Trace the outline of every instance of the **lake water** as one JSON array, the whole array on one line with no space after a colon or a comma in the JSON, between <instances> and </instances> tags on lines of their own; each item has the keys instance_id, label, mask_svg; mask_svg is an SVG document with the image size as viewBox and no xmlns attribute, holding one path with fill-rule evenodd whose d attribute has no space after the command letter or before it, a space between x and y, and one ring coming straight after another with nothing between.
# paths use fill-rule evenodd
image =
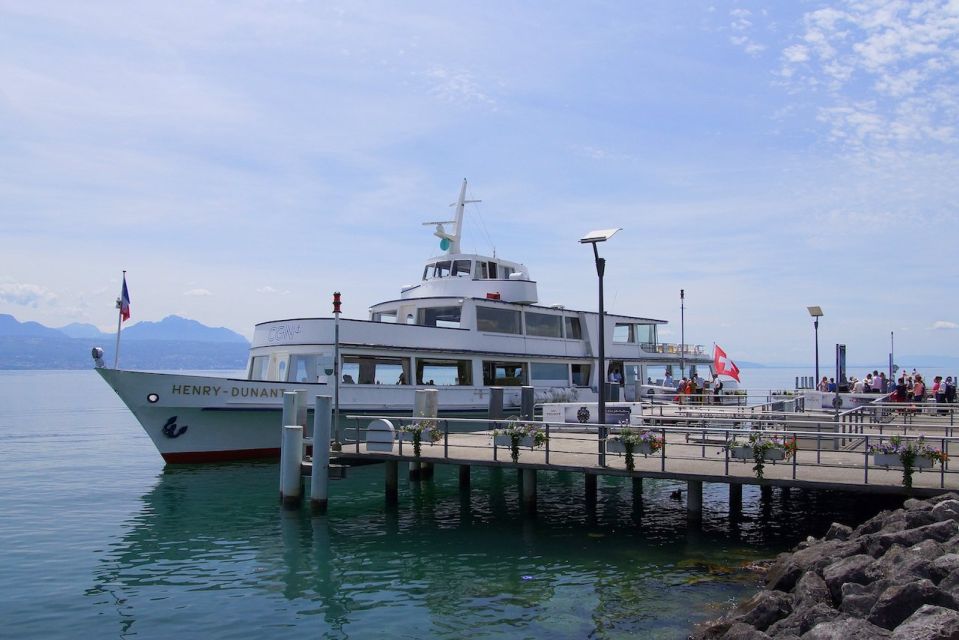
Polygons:
<instances>
[{"instance_id":1,"label":"lake water","mask_svg":"<svg viewBox=\"0 0 959 640\"><path fill-rule=\"evenodd\" d=\"M634 508L628 480L600 478L596 511L586 511L582 476L540 473L537 515L524 516L519 507L515 472L474 470L471 492L459 493L456 470L439 465L433 483L401 483L398 508L385 508L381 466L350 469L347 479L331 483L329 514L319 518L278 505L278 468L275 462L166 467L139 425L104 382L92 371L0 372L0 634L12 638L380 638L684 638L694 625L754 591L758 577L740 567L752 561L771 557L809 535L821 535L834 519L852 524L887 506L837 494L795 491L761 502L758 488L744 488L742 519L729 521L724 485L705 485L702 529L687 529L684 505L669 496L681 483L646 480L642 508Z\"/></svg>"}]
</instances>

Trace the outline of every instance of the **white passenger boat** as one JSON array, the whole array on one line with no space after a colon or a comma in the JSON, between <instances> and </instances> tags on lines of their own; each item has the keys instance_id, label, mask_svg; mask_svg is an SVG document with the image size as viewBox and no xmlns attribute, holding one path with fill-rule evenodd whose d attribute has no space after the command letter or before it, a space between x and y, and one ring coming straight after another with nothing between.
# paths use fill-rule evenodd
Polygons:
<instances>
[{"instance_id":1,"label":"white passenger boat","mask_svg":"<svg viewBox=\"0 0 959 640\"><path fill-rule=\"evenodd\" d=\"M416 389L437 388L441 415L487 411L491 387L503 387L506 408L519 407L521 386L534 386L536 402L597 401L600 386L615 370L622 378L623 400L636 400L640 383L661 383L668 369L675 377L682 358L687 369L709 378L711 358L701 346L664 344L658 340L658 330L666 321L606 313L606 371L598 371L598 313L538 304L537 286L525 265L494 257L460 252L466 185L464 179L452 221L432 222L444 254L427 260L420 283L402 288L399 298L371 306L368 319L300 318L267 322L256 325L245 379L120 370L97 366L97 370L131 410L168 463L197 462L276 456L279 452L283 392L305 389L311 404L316 395L337 396L340 414L361 413L411 415Z\"/></svg>"}]
</instances>

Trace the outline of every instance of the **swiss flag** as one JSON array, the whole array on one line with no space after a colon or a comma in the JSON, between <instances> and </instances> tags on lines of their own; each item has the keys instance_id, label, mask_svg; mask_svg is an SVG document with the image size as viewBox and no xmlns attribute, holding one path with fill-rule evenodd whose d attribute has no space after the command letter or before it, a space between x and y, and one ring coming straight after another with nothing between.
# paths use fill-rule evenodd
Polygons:
<instances>
[{"instance_id":1,"label":"swiss flag","mask_svg":"<svg viewBox=\"0 0 959 640\"><path fill-rule=\"evenodd\" d=\"M725 375L734 379L738 382L740 381L739 374L740 370L732 361L728 359L727 354L717 345L714 346L714 368L717 375Z\"/></svg>"}]
</instances>

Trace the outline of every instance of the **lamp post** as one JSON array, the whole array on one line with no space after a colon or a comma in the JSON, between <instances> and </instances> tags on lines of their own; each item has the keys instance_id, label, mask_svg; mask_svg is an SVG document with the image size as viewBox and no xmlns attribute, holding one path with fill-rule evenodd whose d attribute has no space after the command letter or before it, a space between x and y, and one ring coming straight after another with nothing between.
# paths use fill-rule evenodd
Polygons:
<instances>
[{"instance_id":1,"label":"lamp post","mask_svg":"<svg viewBox=\"0 0 959 640\"><path fill-rule=\"evenodd\" d=\"M889 384L895 385L895 377L894 348L894 332L890 330L890 343L889 366Z\"/></svg>"},{"instance_id":2,"label":"lamp post","mask_svg":"<svg viewBox=\"0 0 959 640\"><path fill-rule=\"evenodd\" d=\"M606 407L605 339L605 322L603 281L605 269L605 259L599 257L597 245L611 238L620 228L593 230L580 239L580 243L592 245L598 279L598 369L597 374L599 394L597 419L599 424L598 433L598 444L599 464L605 467Z\"/></svg>"},{"instance_id":3,"label":"lamp post","mask_svg":"<svg viewBox=\"0 0 959 640\"><path fill-rule=\"evenodd\" d=\"M815 342L815 378L814 382L817 389L820 381L819 372L819 358L818 335L819 318L824 315L820 306L808 306L807 308L810 316L814 318Z\"/></svg>"},{"instance_id":4,"label":"lamp post","mask_svg":"<svg viewBox=\"0 0 959 640\"><path fill-rule=\"evenodd\" d=\"M681 378L685 379L685 350L684 327L684 289L681 289L681 342L680 346L681 360Z\"/></svg>"}]
</instances>

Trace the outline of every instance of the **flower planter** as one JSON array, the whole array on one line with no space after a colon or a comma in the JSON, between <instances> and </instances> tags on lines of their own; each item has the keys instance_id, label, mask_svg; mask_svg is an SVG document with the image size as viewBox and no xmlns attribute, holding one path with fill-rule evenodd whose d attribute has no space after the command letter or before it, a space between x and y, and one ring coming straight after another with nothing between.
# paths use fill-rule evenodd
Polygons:
<instances>
[{"instance_id":1,"label":"flower planter","mask_svg":"<svg viewBox=\"0 0 959 640\"><path fill-rule=\"evenodd\" d=\"M626 451L625 444L617 438L607 439L606 446L606 453L614 453L625 454ZM653 453L652 449L649 443L636 443L633 448L633 455L649 455Z\"/></svg>"},{"instance_id":2,"label":"flower planter","mask_svg":"<svg viewBox=\"0 0 959 640\"><path fill-rule=\"evenodd\" d=\"M398 431L397 434L397 438L399 441L410 442L414 442L414 434L410 432ZM429 436L430 436L429 432L423 431L421 435L420 441L421 445L426 444L433 444L433 443Z\"/></svg>"},{"instance_id":3,"label":"flower planter","mask_svg":"<svg viewBox=\"0 0 959 640\"><path fill-rule=\"evenodd\" d=\"M890 453L886 454L882 453L878 453L873 455L874 464L878 466L888 466L903 467L899 454ZM913 468L920 469L927 469L932 467L933 461L929 458L917 455L912 464Z\"/></svg>"},{"instance_id":4,"label":"flower planter","mask_svg":"<svg viewBox=\"0 0 959 640\"><path fill-rule=\"evenodd\" d=\"M511 448L512 440L511 436L505 435L496 435L494 438L494 442L497 447ZM518 442L519 446L533 448L533 440L532 436L520 437Z\"/></svg>"},{"instance_id":5,"label":"flower planter","mask_svg":"<svg viewBox=\"0 0 959 640\"><path fill-rule=\"evenodd\" d=\"M731 458L750 460L754 459L753 446L738 446L729 448L729 454ZM785 453L784 449L774 448L765 450L762 458L767 461L780 461L785 459Z\"/></svg>"}]
</instances>

